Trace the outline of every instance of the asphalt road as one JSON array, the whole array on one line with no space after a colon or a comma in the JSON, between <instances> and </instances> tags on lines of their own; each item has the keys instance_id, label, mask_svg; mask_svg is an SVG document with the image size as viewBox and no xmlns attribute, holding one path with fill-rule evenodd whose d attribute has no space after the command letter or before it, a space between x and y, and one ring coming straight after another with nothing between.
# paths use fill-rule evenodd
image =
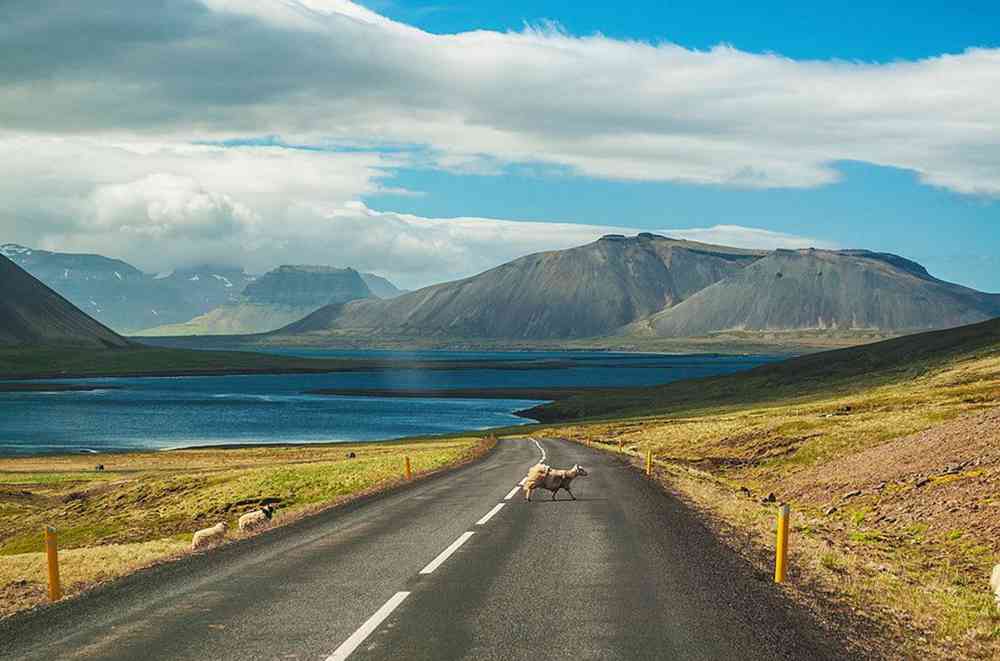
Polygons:
<instances>
[{"instance_id":1,"label":"asphalt road","mask_svg":"<svg viewBox=\"0 0 1000 661\"><path fill-rule=\"evenodd\" d=\"M139 574L61 604L0 623L0 659L308 659L536 659L544 657L583 659L844 659L845 655L813 622L731 552L720 546L692 513L610 455L567 442L542 441L548 464L563 468L579 462L591 472L573 484L578 500L550 501L548 492L537 492L537 502L525 503L520 493L504 500L541 454L534 441L504 441L484 460L449 474L412 485L405 490L326 513L227 547Z\"/></svg>"}]
</instances>

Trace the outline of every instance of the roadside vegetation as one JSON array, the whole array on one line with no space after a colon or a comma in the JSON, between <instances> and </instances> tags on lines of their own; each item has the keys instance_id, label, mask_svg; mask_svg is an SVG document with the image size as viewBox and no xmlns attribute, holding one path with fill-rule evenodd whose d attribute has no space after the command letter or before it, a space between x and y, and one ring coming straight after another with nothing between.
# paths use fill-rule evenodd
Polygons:
<instances>
[{"instance_id":1,"label":"roadside vegetation","mask_svg":"<svg viewBox=\"0 0 1000 661\"><path fill-rule=\"evenodd\" d=\"M226 519L230 524L230 538L240 537L235 524L240 515L273 501L280 506L273 525L279 525L318 510L402 483L405 457L410 456L413 473L418 476L466 461L485 452L493 443L475 436L402 442L195 449L173 451L0 459L0 617L45 602L45 564L42 533L47 524L57 527L64 592L70 596L93 585L189 552L192 532Z\"/></svg>"},{"instance_id":2,"label":"roadside vegetation","mask_svg":"<svg viewBox=\"0 0 1000 661\"><path fill-rule=\"evenodd\" d=\"M618 452L619 445L637 466L650 449L656 462L656 475L666 488L707 513L725 539L749 558L763 577L771 571L775 511L773 502L791 502L793 513L790 595L810 606L818 596L839 602L879 632L878 648L913 658L998 658L1000 654L1000 617L988 588L990 569L1000 558L1000 319L974 326L797 359L739 375L671 384L665 387L580 395L553 403L537 412L541 417L587 417L584 421L540 428L538 434L571 438Z\"/></svg>"}]
</instances>

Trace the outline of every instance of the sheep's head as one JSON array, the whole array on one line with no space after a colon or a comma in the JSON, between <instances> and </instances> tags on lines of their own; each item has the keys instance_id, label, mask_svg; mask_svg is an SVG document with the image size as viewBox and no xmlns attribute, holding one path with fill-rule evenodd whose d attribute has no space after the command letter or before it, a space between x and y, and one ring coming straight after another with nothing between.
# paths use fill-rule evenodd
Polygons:
<instances>
[{"instance_id":1,"label":"sheep's head","mask_svg":"<svg viewBox=\"0 0 1000 661\"><path fill-rule=\"evenodd\" d=\"M578 464L575 464L573 468L577 476L587 476L588 472L582 467Z\"/></svg>"},{"instance_id":2,"label":"sheep's head","mask_svg":"<svg viewBox=\"0 0 1000 661\"><path fill-rule=\"evenodd\" d=\"M268 519L271 519L273 515L277 508L275 504L266 504L262 509L262 511Z\"/></svg>"}]
</instances>

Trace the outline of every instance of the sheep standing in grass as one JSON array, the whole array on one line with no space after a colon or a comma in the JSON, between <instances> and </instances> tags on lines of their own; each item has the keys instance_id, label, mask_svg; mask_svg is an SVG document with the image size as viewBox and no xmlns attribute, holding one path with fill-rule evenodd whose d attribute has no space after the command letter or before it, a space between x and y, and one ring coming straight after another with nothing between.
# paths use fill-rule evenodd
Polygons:
<instances>
[{"instance_id":1,"label":"sheep standing in grass","mask_svg":"<svg viewBox=\"0 0 1000 661\"><path fill-rule=\"evenodd\" d=\"M248 513L241 516L238 521L238 527L241 532L247 532L264 527L271 521L274 512L276 508L269 503L262 508Z\"/></svg>"},{"instance_id":2,"label":"sheep standing in grass","mask_svg":"<svg viewBox=\"0 0 1000 661\"><path fill-rule=\"evenodd\" d=\"M199 530L194 533L192 544L192 550L196 550L210 546L220 542L224 539L229 525L224 521L209 528Z\"/></svg>"},{"instance_id":3,"label":"sheep standing in grass","mask_svg":"<svg viewBox=\"0 0 1000 661\"><path fill-rule=\"evenodd\" d=\"M552 500L556 500L556 495L560 489L565 489L573 500L577 500L570 490L571 481L579 476L588 476L587 470L576 464L572 469L553 469L548 465L540 463L532 467L523 481L523 487L526 500L530 502L532 491L537 488L543 488L552 492Z\"/></svg>"}]
</instances>

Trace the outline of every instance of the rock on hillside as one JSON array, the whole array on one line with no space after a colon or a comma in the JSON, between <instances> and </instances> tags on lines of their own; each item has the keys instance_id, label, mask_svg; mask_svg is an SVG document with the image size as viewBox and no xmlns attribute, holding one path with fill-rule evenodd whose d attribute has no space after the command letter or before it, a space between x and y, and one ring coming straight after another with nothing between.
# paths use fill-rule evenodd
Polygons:
<instances>
[{"instance_id":1,"label":"rock on hillside","mask_svg":"<svg viewBox=\"0 0 1000 661\"><path fill-rule=\"evenodd\" d=\"M271 331L298 320L327 304L344 302L371 297L371 292L360 273L351 268L341 269L324 266L284 265L267 273L248 285L237 302L220 306L184 323L160 326L142 331L142 335L157 336L235 334L247 334Z\"/></svg>"},{"instance_id":2,"label":"rock on hillside","mask_svg":"<svg viewBox=\"0 0 1000 661\"><path fill-rule=\"evenodd\" d=\"M123 348L130 345L126 340L84 313L58 294L4 256L0 256L0 342L0 346L39 347Z\"/></svg>"},{"instance_id":3,"label":"rock on hillside","mask_svg":"<svg viewBox=\"0 0 1000 661\"><path fill-rule=\"evenodd\" d=\"M674 304L720 279L733 275L765 253L676 240L650 234L641 234L631 238L612 234L586 246L525 256L468 279L423 288L388 301L368 300L324 307L303 320L278 331L282 335L338 333L378 334L384 336L447 336L463 338L558 339L599 336Z\"/></svg>"},{"instance_id":4,"label":"rock on hillside","mask_svg":"<svg viewBox=\"0 0 1000 661\"><path fill-rule=\"evenodd\" d=\"M831 251L809 250L779 250L678 304L632 326L630 330L668 337L689 337L730 330L876 329L897 332L951 327L977 322L1000 315L1000 296L980 292L934 278L920 265L895 255L858 250Z\"/></svg>"}]
</instances>

